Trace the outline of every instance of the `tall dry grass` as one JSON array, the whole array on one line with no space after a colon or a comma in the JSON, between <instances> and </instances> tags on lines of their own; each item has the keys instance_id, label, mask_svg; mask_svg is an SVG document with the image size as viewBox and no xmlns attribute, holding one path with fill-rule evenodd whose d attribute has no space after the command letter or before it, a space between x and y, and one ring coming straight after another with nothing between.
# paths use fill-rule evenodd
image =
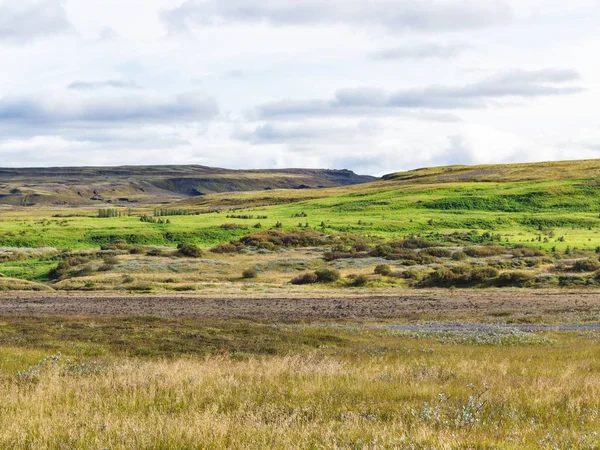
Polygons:
<instances>
[{"instance_id":1,"label":"tall dry grass","mask_svg":"<svg viewBox=\"0 0 600 450\"><path fill-rule=\"evenodd\" d=\"M122 449L141 448L164 449L275 449L486 448L600 448L600 436L593 431L600 429L600 371L596 360L587 358L597 353L597 348L570 355L563 347L554 354L552 349L507 348L505 353L491 352L485 348L460 346L433 353L426 347L409 357L383 351L381 355L327 356L315 352L299 356L253 357L243 360L227 357L152 361L122 360L105 365L84 365L51 359L17 376L0 377L0 449Z\"/></svg>"}]
</instances>

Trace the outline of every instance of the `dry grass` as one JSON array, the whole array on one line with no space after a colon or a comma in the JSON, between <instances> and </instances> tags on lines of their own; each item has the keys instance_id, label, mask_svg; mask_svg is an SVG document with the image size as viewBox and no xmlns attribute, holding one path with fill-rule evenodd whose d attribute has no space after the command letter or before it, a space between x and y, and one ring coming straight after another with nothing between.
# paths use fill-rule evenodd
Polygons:
<instances>
[{"instance_id":1,"label":"dry grass","mask_svg":"<svg viewBox=\"0 0 600 450\"><path fill-rule=\"evenodd\" d=\"M425 340L398 339L383 346L373 340L353 349L352 355L324 350L289 356L236 358L232 356L151 361L123 360L114 363L83 366L63 360L45 362L36 374L0 378L0 448L62 449L141 448L179 449L350 448L362 449L399 448L598 448L598 435L593 433L600 425L600 361L597 341L563 336L556 343L541 347L480 348L475 346L443 345Z\"/></svg>"}]
</instances>

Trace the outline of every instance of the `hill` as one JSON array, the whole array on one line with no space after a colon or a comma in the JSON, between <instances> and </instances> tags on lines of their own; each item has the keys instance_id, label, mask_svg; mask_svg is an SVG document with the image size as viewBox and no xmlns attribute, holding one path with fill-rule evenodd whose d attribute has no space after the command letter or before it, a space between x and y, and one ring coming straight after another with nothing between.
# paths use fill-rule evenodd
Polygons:
<instances>
[{"instance_id":1,"label":"hill","mask_svg":"<svg viewBox=\"0 0 600 450\"><path fill-rule=\"evenodd\" d=\"M600 160L565 161L493 165L482 165L472 166L460 165L425 168L385 175L382 180L389 181L408 181L412 183L475 182L506 182L578 179L587 179L600 177Z\"/></svg>"},{"instance_id":2,"label":"hill","mask_svg":"<svg viewBox=\"0 0 600 450\"><path fill-rule=\"evenodd\" d=\"M187 198L216 193L284 189L309 189L351 185L374 180L374 177L357 175L348 170L290 169L272 170L232 170L194 165L184 166L89 167L0 169L0 204L19 206L50 205L78 206L110 204L120 205L137 204L163 204Z\"/></svg>"}]
</instances>

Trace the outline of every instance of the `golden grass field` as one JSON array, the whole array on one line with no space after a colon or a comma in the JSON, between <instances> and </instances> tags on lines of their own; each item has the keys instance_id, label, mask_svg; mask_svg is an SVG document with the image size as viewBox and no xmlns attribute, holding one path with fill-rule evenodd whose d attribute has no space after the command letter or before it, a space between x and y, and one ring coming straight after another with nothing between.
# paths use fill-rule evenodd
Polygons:
<instances>
[{"instance_id":1,"label":"golden grass field","mask_svg":"<svg viewBox=\"0 0 600 450\"><path fill-rule=\"evenodd\" d=\"M273 355L238 351L224 347L207 356L176 354L166 357L136 358L112 354L85 360L63 354L29 367L25 361L43 357L43 349L3 347L0 383L0 447L26 449L122 449L141 448L164 449L476 449L596 449L600 444L600 348L597 334L550 333L527 336L518 334L505 340L447 335L442 339L425 335L364 331L354 328L291 327L287 341L276 345ZM263 347L274 336L262 328ZM315 342L299 344L310 336Z\"/></svg>"}]
</instances>

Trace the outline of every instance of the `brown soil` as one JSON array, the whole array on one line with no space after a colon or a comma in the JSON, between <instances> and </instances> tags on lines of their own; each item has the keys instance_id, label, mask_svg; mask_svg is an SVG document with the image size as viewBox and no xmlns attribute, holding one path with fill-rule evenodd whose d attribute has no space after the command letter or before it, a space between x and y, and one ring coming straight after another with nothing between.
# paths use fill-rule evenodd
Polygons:
<instances>
[{"instance_id":1,"label":"brown soil","mask_svg":"<svg viewBox=\"0 0 600 450\"><path fill-rule=\"evenodd\" d=\"M356 320L389 319L452 321L450 320L482 320L496 322L579 322L600 321L600 292L583 291L579 292L511 290L461 291L432 290L389 295L335 293L278 298L274 296L258 297L249 295L201 297L197 296L121 296L93 294L52 294L38 293L0 294L0 315L68 315L91 316L95 315L224 318L235 318L284 321L329 319Z\"/></svg>"}]
</instances>

